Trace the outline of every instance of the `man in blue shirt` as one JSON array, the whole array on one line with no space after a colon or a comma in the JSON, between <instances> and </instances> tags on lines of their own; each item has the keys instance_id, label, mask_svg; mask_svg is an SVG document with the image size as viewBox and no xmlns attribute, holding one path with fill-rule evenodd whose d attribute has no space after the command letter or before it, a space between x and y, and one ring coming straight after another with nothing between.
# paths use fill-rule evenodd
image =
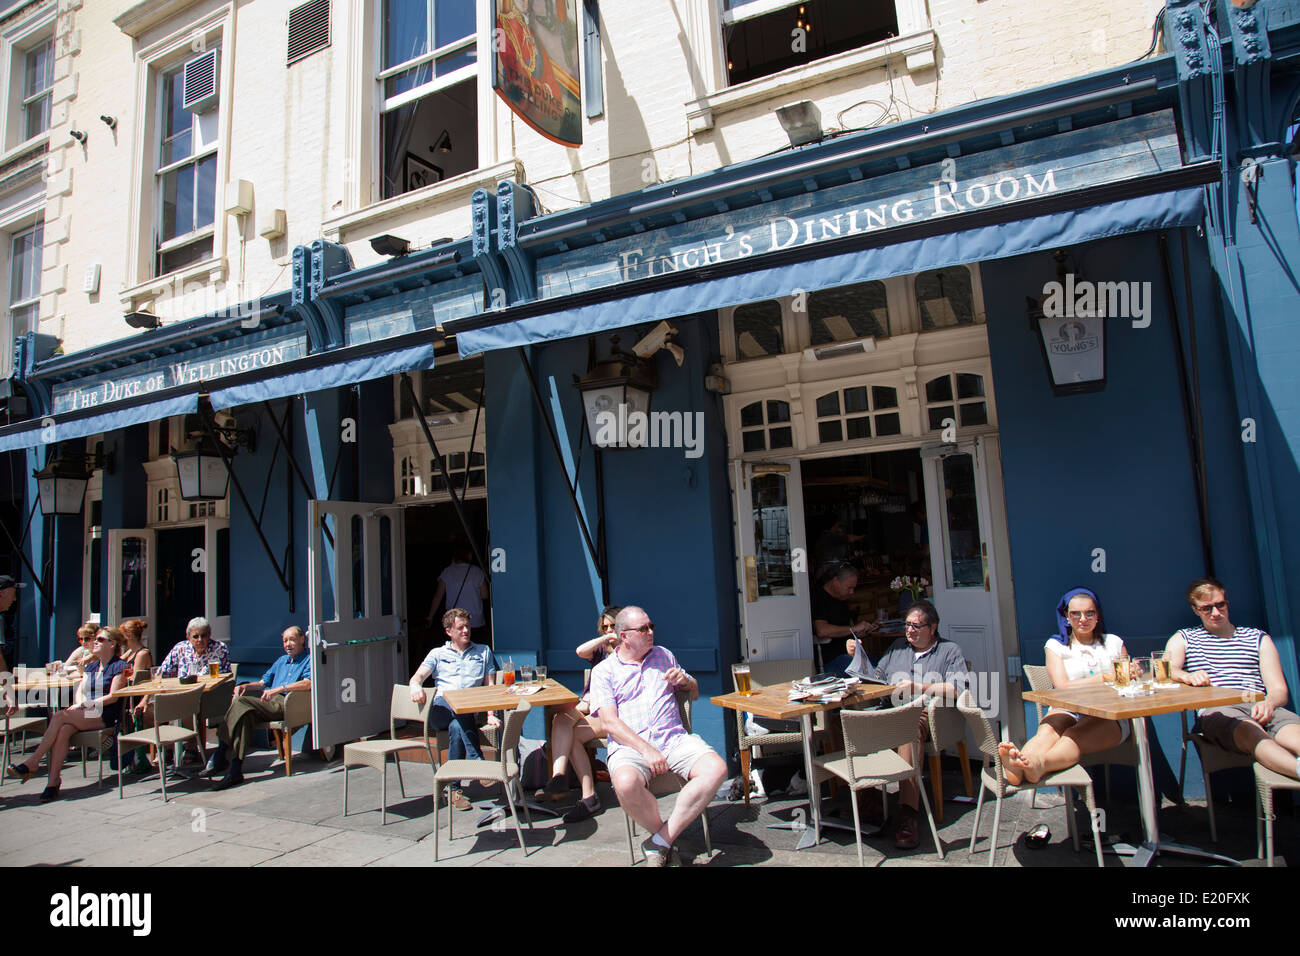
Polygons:
<instances>
[{"instance_id":1,"label":"man in blue shirt","mask_svg":"<svg viewBox=\"0 0 1300 956\"><path fill-rule=\"evenodd\" d=\"M276 660L259 681L240 685L221 723L218 732L220 742L204 772L208 776L226 770L225 776L213 786L213 790L223 790L243 782L242 761L246 755L255 725L258 721L274 721L283 717L285 695L292 691L311 690L310 655L303 630L297 626L291 626L281 634L285 654Z\"/></svg>"},{"instance_id":2,"label":"man in blue shirt","mask_svg":"<svg viewBox=\"0 0 1300 956\"><path fill-rule=\"evenodd\" d=\"M428 698L423 684L432 675L436 690L429 721L437 730L448 730L448 759L483 759L478 744L478 726L475 714L456 715L446 704L441 694L447 690L457 690L485 684L488 677L497 668L494 655L488 646L471 642L470 613L462 608L454 608L443 614L442 623L449 640L429 653L409 682L411 700L421 705ZM457 810L472 810L472 804L461 790L452 790L448 801ZM489 714L488 723L493 727L499 724L494 715Z\"/></svg>"}]
</instances>

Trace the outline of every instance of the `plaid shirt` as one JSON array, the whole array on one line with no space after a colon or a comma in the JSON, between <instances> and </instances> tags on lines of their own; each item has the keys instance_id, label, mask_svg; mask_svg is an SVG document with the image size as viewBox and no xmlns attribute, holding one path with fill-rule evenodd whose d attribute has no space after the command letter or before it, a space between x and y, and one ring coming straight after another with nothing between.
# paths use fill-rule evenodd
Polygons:
<instances>
[{"instance_id":1,"label":"plaid shirt","mask_svg":"<svg viewBox=\"0 0 1300 956\"><path fill-rule=\"evenodd\" d=\"M214 661L218 663L220 673L229 673L230 667L228 646L224 643L210 638L206 653L199 656L188 639L182 640L173 647L159 666L160 675L164 677L186 676L198 673L207 674L207 664Z\"/></svg>"},{"instance_id":2,"label":"plaid shirt","mask_svg":"<svg viewBox=\"0 0 1300 956\"><path fill-rule=\"evenodd\" d=\"M685 734L676 702L675 690L665 677L667 670L680 666L671 651L655 645L640 662L629 663L621 659L617 652L611 653L593 670L590 697L592 714L598 714L602 707L616 706L619 717L632 731L663 754L667 754L677 739ZM610 735L607 748L611 755L628 746L619 743Z\"/></svg>"}]
</instances>

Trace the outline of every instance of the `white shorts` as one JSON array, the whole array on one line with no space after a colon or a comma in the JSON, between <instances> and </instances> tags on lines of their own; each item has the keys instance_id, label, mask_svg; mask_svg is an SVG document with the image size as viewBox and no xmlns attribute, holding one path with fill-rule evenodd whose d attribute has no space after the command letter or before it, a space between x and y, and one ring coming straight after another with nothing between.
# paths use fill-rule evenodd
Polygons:
<instances>
[{"instance_id":1,"label":"white shorts","mask_svg":"<svg viewBox=\"0 0 1300 956\"><path fill-rule=\"evenodd\" d=\"M696 761L707 754L717 754L699 735L691 734L677 737L671 748L664 755L670 770L683 778L688 778ZM632 747L623 746L608 757L607 764L611 778L618 769L624 766L632 766L639 770L648 786L653 778L650 766L642 755Z\"/></svg>"},{"instance_id":2,"label":"white shorts","mask_svg":"<svg viewBox=\"0 0 1300 956\"><path fill-rule=\"evenodd\" d=\"M1086 715L1059 708L1051 708L1045 716L1058 715L1065 715L1071 717L1076 723L1082 720ZM1121 737L1119 743L1125 742L1131 735L1131 720L1118 720L1121 730Z\"/></svg>"}]
</instances>

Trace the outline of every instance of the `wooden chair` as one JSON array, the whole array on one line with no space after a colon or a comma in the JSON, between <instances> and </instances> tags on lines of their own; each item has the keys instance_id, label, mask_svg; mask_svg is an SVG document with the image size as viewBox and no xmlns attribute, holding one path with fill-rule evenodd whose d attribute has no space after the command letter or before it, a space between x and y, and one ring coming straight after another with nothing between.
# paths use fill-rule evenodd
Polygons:
<instances>
[{"instance_id":1,"label":"wooden chair","mask_svg":"<svg viewBox=\"0 0 1300 956\"><path fill-rule=\"evenodd\" d=\"M123 799L123 744L133 745L150 744L156 746L159 756L159 774L164 802L167 802L165 748L197 737L197 731L178 725L184 718L192 718L196 720L203 690L200 685L190 690L172 693L161 693L154 696L154 722L153 727L137 733L117 735L116 743L118 766L118 777L119 799Z\"/></svg>"},{"instance_id":2,"label":"wooden chair","mask_svg":"<svg viewBox=\"0 0 1300 956\"><path fill-rule=\"evenodd\" d=\"M653 796L660 797L679 792L685 786L686 779L671 771L653 778L648 789ZM687 734L692 733L692 702L688 690L678 689L675 695L682 724ZM634 867L637 861L635 841L636 825L631 815L624 810L631 863ZM707 855L712 856L712 848L706 808L699 816L703 831Z\"/></svg>"},{"instance_id":3,"label":"wooden chair","mask_svg":"<svg viewBox=\"0 0 1300 956\"><path fill-rule=\"evenodd\" d=\"M970 851L973 856L978 833L985 790L991 791L996 799L992 833L990 837L988 866L993 866L995 862L1001 810L1004 797L1023 791L1060 787L1067 789L1078 788L1083 790L1092 825L1098 866L1104 866L1098 816L1096 809L1092 780L1087 771L1077 765L1045 776L1036 784L1026 783L1014 786L1006 781L998 736L968 690L958 699L957 708L972 729L976 743L984 758L981 776L981 784L971 836ZM1079 853L1080 845L1073 807L1067 802L1067 819L1075 850Z\"/></svg>"},{"instance_id":4,"label":"wooden chair","mask_svg":"<svg viewBox=\"0 0 1300 956\"><path fill-rule=\"evenodd\" d=\"M943 822L943 796L941 766L942 753L949 747L955 745L957 749L966 793L970 797L975 797L966 738L967 725L965 720L955 708L935 696L929 700L926 710L930 733L930 738L926 746L928 756L934 815L938 822Z\"/></svg>"},{"instance_id":5,"label":"wooden chair","mask_svg":"<svg viewBox=\"0 0 1300 956\"><path fill-rule=\"evenodd\" d=\"M859 865L864 866L857 794L860 790L884 786L910 778L914 779L924 806L939 858L944 859L944 849L938 837L935 818L921 779L919 759L915 765L903 759L895 750L902 745L915 743L919 719L923 711L921 702L917 700L906 706L886 709L842 711L841 716L845 750L815 758L814 765L819 774L837 777L847 783L852 793L851 800Z\"/></svg>"},{"instance_id":6,"label":"wooden chair","mask_svg":"<svg viewBox=\"0 0 1300 956\"><path fill-rule=\"evenodd\" d=\"M422 723L422 737L429 763L436 773L438 760L429 731L429 718L434 699L431 687L426 693L426 701L422 704L414 703L410 698L409 685L395 683L390 700L390 738L347 743L344 748L343 759L345 777L343 814L347 816L349 772L352 765L369 766L381 772L381 825L386 825L386 786L388 758L393 756L402 797L406 797L400 768L401 752L419 746L414 739L398 739L396 731L397 720L413 720Z\"/></svg>"},{"instance_id":7,"label":"wooden chair","mask_svg":"<svg viewBox=\"0 0 1300 956\"><path fill-rule=\"evenodd\" d=\"M1275 819L1273 800L1273 791L1277 789L1300 791L1300 781L1277 773L1258 763L1253 764L1256 788L1257 826L1257 856L1266 859L1266 865L1270 868L1274 866L1274 843L1273 826Z\"/></svg>"}]
</instances>

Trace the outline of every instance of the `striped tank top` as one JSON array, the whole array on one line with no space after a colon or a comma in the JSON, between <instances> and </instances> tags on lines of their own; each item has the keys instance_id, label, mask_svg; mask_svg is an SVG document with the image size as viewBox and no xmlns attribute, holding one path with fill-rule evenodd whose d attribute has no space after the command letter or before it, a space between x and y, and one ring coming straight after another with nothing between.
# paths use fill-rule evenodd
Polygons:
<instances>
[{"instance_id":1,"label":"striped tank top","mask_svg":"<svg viewBox=\"0 0 1300 956\"><path fill-rule=\"evenodd\" d=\"M1238 626L1230 638L1218 637L1206 631L1203 627L1187 628L1180 631L1186 642L1185 670L1189 672L1204 671L1210 675L1212 685L1243 689L1266 693L1260 670L1260 645L1265 632L1256 628Z\"/></svg>"}]
</instances>

